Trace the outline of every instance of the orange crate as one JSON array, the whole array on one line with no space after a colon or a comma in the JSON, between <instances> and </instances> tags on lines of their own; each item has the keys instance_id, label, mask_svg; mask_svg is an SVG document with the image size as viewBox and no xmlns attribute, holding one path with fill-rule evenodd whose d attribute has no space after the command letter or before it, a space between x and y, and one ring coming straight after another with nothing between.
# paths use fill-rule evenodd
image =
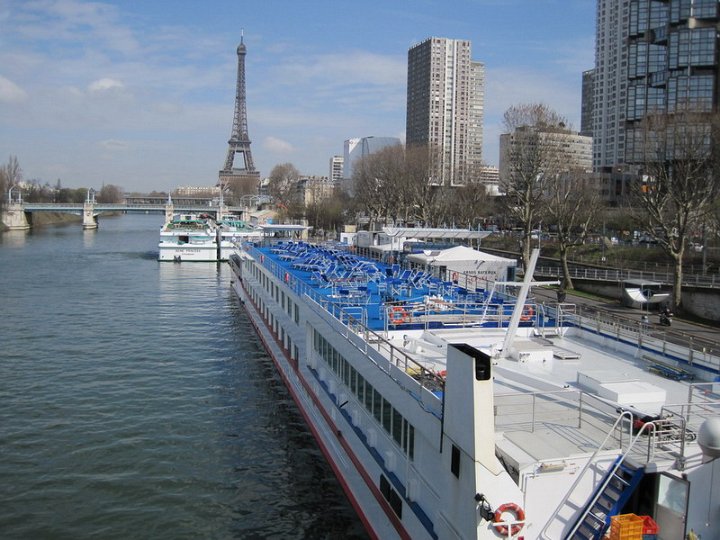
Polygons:
<instances>
[{"instance_id":1,"label":"orange crate","mask_svg":"<svg viewBox=\"0 0 720 540\"><path fill-rule=\"evenodd\" d=\"M644 519L634 514L624 514L611 517L610 540L643 540L643 535Z\"/></svg>"}]
</instances>

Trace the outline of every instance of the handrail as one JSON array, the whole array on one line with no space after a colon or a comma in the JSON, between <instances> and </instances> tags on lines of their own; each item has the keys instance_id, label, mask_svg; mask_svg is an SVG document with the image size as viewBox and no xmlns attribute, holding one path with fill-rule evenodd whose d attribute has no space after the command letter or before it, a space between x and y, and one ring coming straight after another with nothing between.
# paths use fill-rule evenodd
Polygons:
<instances>
[{"instance_id":1,"label":"handrail","mask_svg":"<svg viewBox=\"0 0 720 540\"><path fill-rule=\"evenodd\" d=\"M574 491L578 486L584 475L593 463L597 455L603 448L620 423L623 418L627 417L632 427L633 417L631 411L623 411L618 417L606 436L589 459L581 471L577 475L575 480L568 490L566 494L549 519L540 533L542 538L547 538L546 533L550 525L556 518L560 511L565 505ZM568 536L569 537L576 531L579 526L579 521Z\"/></svg>"},{"instance_id":2,"label":"handrail","mask_svg":"<svg viewBox=\"0 0 720 540\"><path fill-rule=\"evenodd\" d=\"M595 488L595 496L584 506L585 514L581 516L576 522L574 526L566 536L566 538L571 538L579 528L582 523L582 519L598 500L612 479L614 474L620 467L640 437L647 432L651 440L655 431L655 424L652 422L646 422L638 431L634 438L632 438L629 445L623 454L621 453L620 459L616 459L615 463L607 472L601 485ZM569 495L575 487L578 481L589 467L598 451L598 449L588 462L581 472L579 477L573 485L562 504L563 506L567 501ZM619 420L627 412L627 410L620 415ZM557 516L557 509L552 518L552 520ZM632 427L632 413L630 416L630 424ZM550 521L542 531L544 533ZM649 452L651 446L649 442Z\"/></svg>"}]
</instances>

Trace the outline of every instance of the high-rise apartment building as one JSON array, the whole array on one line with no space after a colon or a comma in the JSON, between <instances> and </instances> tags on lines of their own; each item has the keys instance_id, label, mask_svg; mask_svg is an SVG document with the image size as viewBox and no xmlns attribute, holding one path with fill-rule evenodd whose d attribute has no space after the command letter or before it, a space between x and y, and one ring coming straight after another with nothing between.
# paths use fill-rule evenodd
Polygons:
<instances>
[{"instance_id":1,"label":"high-rise apartment building","mask_svg":"<svg viewBox=\"0 0 720 540\"><path fill-rule=\"evenodd\" d=\"M625 107L626 103L628 51L627 44L630 0L598 0L597 5L593 105L593 168L597 171L608 171L617 165L624 163L625 139Z\"/></svg>"},{"instance_id":2,"label":"high-rise apartment building","mask_svg":"<svg viewBox=\"0 0 720 540\"><path fill-rule=\"evenodd\" d=\"M428 145L433 169L432 182L445 185L461 185L478 175L482 162L484 87L484 65L471 59L471 41L432 37L410 48L408 54L406 145Z\"/></svg>"},{"instance_id":3,"label":"high-rise apartment building","mask_svg":"<svg viewBox=\"0 0 720 540\"><path fill-rule=\"evenodd\" d=\"M339 184L343 177L343 168L344 160L343 156L334 156L330 158L329 165L329 180L334 183Z\"/></svg>"},{"instance_id":4,"label":"high-rise apartment building","mask_svg":"<svg viewBox=\"0 0 720 540\"><path fill-rule=\"evenodd\" d=\"M594 81L594 70L588 70L583 72L582 77L581 110L581 119L580 134L586 136L592 136L593 126L593 103Z\"/></svg>"}]
</instances>

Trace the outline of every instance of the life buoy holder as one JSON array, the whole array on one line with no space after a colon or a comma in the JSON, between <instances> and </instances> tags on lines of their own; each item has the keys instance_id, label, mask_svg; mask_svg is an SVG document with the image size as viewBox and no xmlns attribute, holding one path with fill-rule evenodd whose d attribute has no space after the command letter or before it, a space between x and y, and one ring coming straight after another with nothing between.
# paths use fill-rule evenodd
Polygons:
<instances>
[{"instance_id":1,"label":"life buoy holder","mask_svg":"<svg viewBox=\"0 0 720 540\"><path fill-rule=\"evenodd\" d=\"M407 311L403 307L399 306L395 306L390 309L389 315L389 319L392 324L395 325L401 324L409 322L409 315Z\"/></svg>"},{"instance_id":2,"label":"life buoy holder","mask_svg":"<svg viewBox=\"0 0 720 540\"><path fill-rule=\"evenodd\" d=\"M458 274L457 272L453 272L451 276L451 280L454 282L457 282L458 280Z\"/></svg>"},{"instance_id":3,"label":"life buoy holder","mask_svg":"<svg viewBox=\"0 0 720 540\"><path fill-rule=\"evenodd\" d=\"M523 308L520 319L522 320L520 321L529 321L533 318L534 314L534 310L532 306L526 304Z\"/></svg>"},{"instance_id":4,"label":"life buoy holder","mask_svg":"<svg viewBox=\"0 0 720 540\"><path fill-rule=\"evenodd\" d=\"M515 516L514 521L519 522L525 522L525 512L520 506L514 503L505 503L497 508L494 514L494 522L496 531L500 533L503 537L514 536L520 532L524 525L524 523L516 523L512 525L508 525L503 519L502 516L504 512L512 512Z\"/></svg>"}]
</instances>

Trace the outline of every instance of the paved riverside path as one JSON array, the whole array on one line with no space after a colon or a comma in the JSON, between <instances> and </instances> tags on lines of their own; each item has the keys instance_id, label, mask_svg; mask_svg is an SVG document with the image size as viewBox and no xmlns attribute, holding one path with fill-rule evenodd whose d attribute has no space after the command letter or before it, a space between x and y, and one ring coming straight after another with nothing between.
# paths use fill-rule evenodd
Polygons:
<instances>
[{"instance_id":1,"label":"paved riverside path","mask_svg":"<svg viewBox=\"0 0 720 540\"><path fill-rule=\"evenodd\" d=\"M714 349L720 351L720 323L711 323L701 324L673 317L671 327L659 325L657 312L650 312L649 317L649 322L650 331L654 334L676 334L680 337L691 337L695 340L705 342ZM596 313L601 316L605 316L610 319L620 319L628 323L641 324L643 315L647 312L638 308L624 306L619 300L604 298L589 298L567 291L565 303L578 305L585 314ZM552 305L557 304L557 296L556 289L543 287L533 287L531 294L537 303Z\"/></svg>"}]
</instances>

